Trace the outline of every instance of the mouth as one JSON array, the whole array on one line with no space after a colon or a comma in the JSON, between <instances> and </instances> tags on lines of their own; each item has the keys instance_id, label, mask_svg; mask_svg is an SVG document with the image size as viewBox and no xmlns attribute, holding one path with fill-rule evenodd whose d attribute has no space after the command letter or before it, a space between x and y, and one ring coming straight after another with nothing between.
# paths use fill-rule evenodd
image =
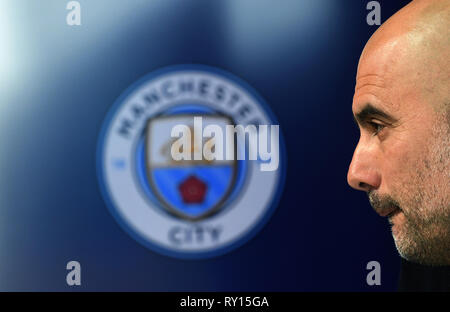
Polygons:
<instances>
[{"instance_id":1,"label":"mouth","mask_svg":"<svg viewBox=\"0 0 450 312\"><path fill-rule=\"evenodd\" d=\"M385 216L389 219L391 219L395 216L402 211L399 207L394 207L396 208L387 215Z\"/></svg>"},{"instance_id":2,"label":"mouth","mask_svg":"<svg viewBox=\"0 0 450 312\"><path fill-rule=\"evenodd\" d=\"M380 195L372 191L368 192L369 201L372 207L376 213L383 217L387 217L390 219L402 211L398 202L388 195Z\"/></svg>"},{"instance_id":3,"label":"mouth","mask_svg":"<svg viewBox=\"0 0 450 312\"><path fill-rule=\"evenodd\" d=\"M379 215L383 217L386 217L390 219L402 211L401 210L398 206L392 206L388 208L378 211Z\"/></svg>"}]
</instances>

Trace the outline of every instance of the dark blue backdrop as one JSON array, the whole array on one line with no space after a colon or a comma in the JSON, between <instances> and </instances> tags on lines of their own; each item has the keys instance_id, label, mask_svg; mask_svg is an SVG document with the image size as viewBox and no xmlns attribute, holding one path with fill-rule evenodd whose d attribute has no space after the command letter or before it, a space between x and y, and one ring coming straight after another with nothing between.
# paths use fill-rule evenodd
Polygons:
<instances>
[{"instance_id":1,"label":"dark blue backdrop","mask_svg":"<svg viewBox=\"0 0 450 312\"><path fill-rule=\"evenodd\" d=\"M82 264L82 285L78 290L211 291L364 291L395 290L400 262L386 221L373 212L364 193L352 190L346 183L346 174L359 133L352 120L351 106L357 62L365 42L377 28L366 24L366 1L310 0L306 1L224 0L80 1L82 9L82 27L66 26L66 1L9 1L1 4L0 117L0 290L74 290L66 285L66 262L77 259ZM182 63L199 63L224 69L245 80L263 96L277 117L285 137L288 153L287 180L279 206L268 223L256 237L241 247L221 257L206 260L184 261L159 255L140 245L124 232L110 215L100 194L96 173L95 154L100 127L110 106L126 88L145 74L162 67ZM371 287L366 284L366 263L372 260L380 261L382 271L382 286ZM409 1L381 1L382 22Z\"/></svg>"}]
</instances>

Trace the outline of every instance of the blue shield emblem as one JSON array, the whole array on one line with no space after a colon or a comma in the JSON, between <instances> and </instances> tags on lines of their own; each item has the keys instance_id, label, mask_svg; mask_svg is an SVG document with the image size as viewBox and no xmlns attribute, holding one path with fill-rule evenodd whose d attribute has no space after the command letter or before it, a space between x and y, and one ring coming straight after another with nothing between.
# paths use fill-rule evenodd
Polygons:
<instances>
[{"instance_id":1,"label":"blue shield emblem","mask_svg":"<svg viewBox=\"0 0 450 312\"><path fill-rule=\"evenodd\" d=\"M214 142L215 138L202 138L202 146L196 146L193 141L194 137L193 125L194 121L194 115L188 114L164 116L152 118L148 121L146 133L146 168L149 184L156 197L169 212L178 217L192 221L196 221L212 215L220 210L232 192L235 183L237 171L237 159L231 160L193 160L194 149L203 149L204 144ZM172 144L179 138L171 138L171 129L177 125L187 125L191 130L192 146L191 160L183 160L177 161L172 158L171 151ZM201 116L203 128L211 124L218 125L222 130L224 137L226 132L225 127L232 124L232 120L228 117L221 115L200 114L196 113L196 117Z\"/></svg>"}]
</instances>

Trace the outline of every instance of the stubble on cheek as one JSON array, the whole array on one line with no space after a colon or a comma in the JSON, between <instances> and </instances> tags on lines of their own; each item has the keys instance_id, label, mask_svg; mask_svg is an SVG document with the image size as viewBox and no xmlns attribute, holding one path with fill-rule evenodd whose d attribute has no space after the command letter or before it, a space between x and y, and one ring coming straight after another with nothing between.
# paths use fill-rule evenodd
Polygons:
<instances>
[{"instance_id":1,"label":"stubble on cheek","mask_svg":"<svg viewBox=\"0 0 450 312\"><path fill-rule=\"evenodd\" d=\"M426 264L450 264L450 211L449 202L450 191L448 182L449 174L449 161L450 157L449 148L449 136L448 131L442 129L443 122L440 130L438 126L434 130L430 140L421 153L416 153L414 158L405 156L399 164L395 180L392 186L392 195L400 203L403 213L391 219L395 243L400 254L408 260Z\"/></svg>"}]
</instances>

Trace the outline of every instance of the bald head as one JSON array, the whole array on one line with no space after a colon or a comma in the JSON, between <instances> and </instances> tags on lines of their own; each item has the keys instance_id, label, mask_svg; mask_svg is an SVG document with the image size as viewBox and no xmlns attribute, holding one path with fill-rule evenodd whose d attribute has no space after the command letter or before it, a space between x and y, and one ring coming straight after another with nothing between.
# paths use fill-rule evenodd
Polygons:
<instances>
[{"instance_id":1,"label":"bald head","mask_svg":"<svg viewBox=\"0 0 450 312\"><path fill-rule=\"evenodd\" d=\"M360 140L355 150L348 174L348 182L353 188L367 192L372 206L380 215L388 217L392 227L392 233L399 253L408 260L431 265L450 265L450 186L449 182L450 175L450 0L415 0L394 15L377 30L366 45L359 62L352 110L360 128Z\"/></svg>"},{"instance_id":2,"label":"bald head","mask_svg":"<svg viewBox=\"0 0 450 312\"><path fill-rule=\"evenodd\" d=\"M448 111L450 107L450 0L414 0L385 22L374 34L367 43L361 56L358 68L357 78L374 72L386 74L386 79L395 79L417 91L416 95L432 105L435 109Z\"/></svg>"}]
</instances>

